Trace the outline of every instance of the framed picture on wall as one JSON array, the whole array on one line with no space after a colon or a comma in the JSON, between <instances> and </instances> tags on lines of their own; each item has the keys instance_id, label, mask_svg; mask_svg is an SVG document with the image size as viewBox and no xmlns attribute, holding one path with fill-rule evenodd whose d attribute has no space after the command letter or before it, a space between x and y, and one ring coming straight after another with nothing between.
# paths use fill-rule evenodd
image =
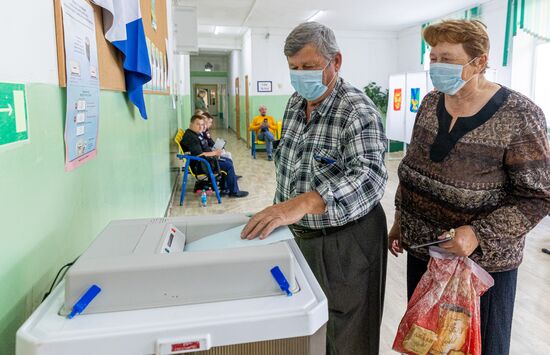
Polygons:
<instances>
[{"instance_id":1,"label":"framed picture on wall","mask_svg":"<svg viewBox=\"0 0 550 355\"><path fill-rule=\"evenodd\" d=\"M257 92L272 92L272 81L257 81Z\"/></svg>"}]
</instances>

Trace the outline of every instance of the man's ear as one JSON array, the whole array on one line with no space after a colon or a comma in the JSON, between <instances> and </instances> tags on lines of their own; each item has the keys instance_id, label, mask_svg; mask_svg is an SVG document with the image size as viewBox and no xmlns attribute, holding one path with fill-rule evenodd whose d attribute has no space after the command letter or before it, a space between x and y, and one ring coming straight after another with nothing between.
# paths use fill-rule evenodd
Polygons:
<instances>
[{"instance_id":1,"label":"man's ear","mask_svg":"<svg viewBox=\"0 0 550 355\"><path fill-rule=\"evenodd\" d=\"M340 52L339 52L335 55L334 60L334 64L335 70L339 72L342 64L342 56Z\"/></svg>"}]
</instances>

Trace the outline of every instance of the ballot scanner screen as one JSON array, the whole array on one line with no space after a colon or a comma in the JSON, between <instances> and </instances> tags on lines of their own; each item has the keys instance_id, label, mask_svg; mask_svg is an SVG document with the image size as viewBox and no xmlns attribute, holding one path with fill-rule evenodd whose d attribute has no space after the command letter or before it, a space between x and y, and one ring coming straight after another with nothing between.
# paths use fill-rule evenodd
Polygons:
<instances>
[{"instance_id":1,"label":"ballot scanner screen","mask_svg":"<svg viewBox=\"0 0 550 355\"><path fill-rule=\"evenodd\" d=\"M168 224L163 234L161 241L161 245L159 249L159 253L163 254L170 253L182 253L184 250L186 238L184 233L182 232L172 224Z\"/></svg>"}]
</instances>

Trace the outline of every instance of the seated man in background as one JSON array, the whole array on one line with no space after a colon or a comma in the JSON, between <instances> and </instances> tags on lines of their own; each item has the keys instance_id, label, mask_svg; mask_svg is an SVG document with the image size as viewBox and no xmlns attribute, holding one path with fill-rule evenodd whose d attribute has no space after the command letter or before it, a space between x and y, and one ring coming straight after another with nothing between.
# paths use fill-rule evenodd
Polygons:
<instances>
[{"instance_id":1,"label":"seated man in background","mask_svg":"<svg viewBox=\"0 0 550 355\"><path fill-rule=\"evenodd\" d=\"M256 134L257 140L265 141L266 145L266 151L268 159L270 162L272 159L273 141L275 140L275 136L277 131L277 124L272 116L267 116L267 109L265 105L261 105L259 108L260 115L255 117L248 130L254 130Z\"/></svg>"},{"instance_id":2,"label":"seated man in background","mask_svg":"<svg viewBox=\"0 0 550 355\"><path fill-rule=\"evenodd\" d=\"M214 170L217 168L214 162L218 161L220 170L226 171L227 175L222 174L221 187L222 193L227 194L231 197L246 197L249 192L239 190L237 179L234 168L233 163L230 159L218 159L222 153L221 149L213 151L204 140L201 135L204 129L204 117L199 115L195 115L191 117L189 128L185 132L180 144L184 152L190 152L191 155L203 157L207 159ZM191 162L193 171L197 173L205 173L204 169L199 162Z\"/></svg>"}]
</instances>

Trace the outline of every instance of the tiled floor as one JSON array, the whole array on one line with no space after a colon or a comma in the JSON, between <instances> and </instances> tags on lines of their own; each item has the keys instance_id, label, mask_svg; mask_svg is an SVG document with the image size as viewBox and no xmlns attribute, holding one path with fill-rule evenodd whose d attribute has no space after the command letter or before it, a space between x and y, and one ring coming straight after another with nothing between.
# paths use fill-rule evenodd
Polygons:
<instances>
[{"instance_id":1,"label":"tiled floor","mask_svg":"<svg viewBox=\"0 0 550 355\"><path fill-rule=\"evenodd\" d=\"M511 355L521 355L550 354L550 256L540 252L541 248L550 248L550 219L548 216L528 237L524 260L520 268L513 329ZM170 216L209 214L238 213L254 213L271 204L275 188L275 177L273 163L267 161L265 153L258 153L256 161L251 158L250 151L242 141L237 141L233 132L217 131L216 134L226 139L227 143L226 147L233 155L235 167L238 174L244 176L239 182L240 189L250 191L249 197L239 199L231 198L222 198L222 204L217 204L214 197L210 197L207 208L199 207L199 197L187 191L184 206L179 206L181 184L176 192L169 212ZM405 280L405 256L397 258L389 255L384 319L382 325L381 354L396 354L390 349L397 327L406 307ZM382 203L386 211L389 226L393 223L393 200L397 183L396 170L400 160L388 160L387 164L390 176ZM191 182L189 186L193 186L193 178L189 178Z\"/></svg>"}]
</instances>

